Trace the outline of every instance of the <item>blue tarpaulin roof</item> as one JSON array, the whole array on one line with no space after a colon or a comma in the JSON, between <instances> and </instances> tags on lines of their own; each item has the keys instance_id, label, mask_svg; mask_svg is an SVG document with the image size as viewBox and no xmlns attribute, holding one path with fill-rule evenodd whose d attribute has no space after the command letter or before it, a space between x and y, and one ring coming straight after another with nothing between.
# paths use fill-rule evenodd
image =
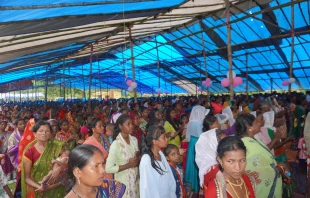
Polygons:
<instances>
[{"instance_id":1,"label":"blue tarpaulin roof","mask_svg":"<svg viewBox=\"0 0 310 198\"><path fill-rule=\"evenodd\" d=\"M48 83L59 84L64 83L80 89L88 86L90 71L92 72L92 88L106 87L121 89L127 88L124 80L125 72L132 79L132 64L129 40L128 26L131 26L136 80L138 85L137 91L145 93L151 93L158 88L158 70L160 73L160 86L163 92L182 93L196 93L197 88L205 78L204 58L202 51L206 51L206 66L208 75L213 82L210 91L216 93L228 92L227 88L222 87L220 83L226 76L228 70L227 35L224 0L197 0L193 1L179 0L112 0L106 1L84 0L30 1L17 0L13 1L5 0L0 2L0 85L24 79L48 79ZM287 0L259 0L255 1L231 1L231 37L233 69L237 75L243 78L243 84L235 88L235 92L246 92L245 84L247 70L249 82L248 91L282 90L288 88L281 85L282 81L288 79L291 56L292 30L292 2L295 10L295 42L293 64L293 75L298 81L292 85L293 89L308 89L310 85L310 54L307 50L310 46L310 3L306 0L293 1ZM92 70L90 68L91 45L93 47ZM202 37L205 42L202 46Z\"/></svg>"}]
</instances>

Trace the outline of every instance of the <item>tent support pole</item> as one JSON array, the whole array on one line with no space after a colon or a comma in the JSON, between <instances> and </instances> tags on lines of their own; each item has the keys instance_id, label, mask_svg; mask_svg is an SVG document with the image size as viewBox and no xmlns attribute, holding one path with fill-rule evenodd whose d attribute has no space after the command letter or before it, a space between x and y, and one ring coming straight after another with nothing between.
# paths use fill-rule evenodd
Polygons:
<instances>
[{"instance_id":1,"label":"tent support pole","mask_svg":"<svg viewBox=\"0 0 310 198\"><path fill-rule=\"evenodd\" d=\"M108 80L108 76L107 78L107 101L109 98L109 91Z\"/></svg>"},{"instance_id":2,"label":"tent support pole","mask_svg":"<svg viewBox=\"0 0 310 198\"><path fill-rule=\"evenodd\" d=\"M90 66L89 81L89 86L88 101L88 108L91 108L91 100L90 102L91 96L91 90L92 74L92 66L93 50L93 45L91 45L90 61Z\"/></svg>"},{"instance_id":3,"label":"tent support pole","mask_svg":"<svg viewBox=\"0 0 310 198\"><path fill-rule=\"evenodd\" d=\"M45 82L45 104L47 101L47 95L48 89L47 91L48 77L47 69L48 71L47 67L48 69L48 65L46 65L46 69Z\"/></svg>"},{"instance_id":4,"label":"tent support pole","mask_svg":"<svg viewBox=\"0 0 310 198\"><path fill-rule=\"evenodd\" d=\"M37 82L36 77L36 73L35 71L35 75L34 86L34 91L35 95L34 96L34 100L37 100Z\"/></svg>"},{"instance_id":5,"label":"tent support pole","mask_svg":"<svg viewBox=\"0 0 310 198\"><path fill-rule=\"evenodd\" d=\"M99 89L100 94L98 95L101 95L101 100L102 98L102 82L101 84L102 80L101 81L100 67L98 57L97 55L98 70L99 77L98 80L99 78L100 91Z\"/></svg>"},{"instance_id":6,"label":"tent support pole","mask_svg":"<svg viewBox=\"0 0 310 198\"><path fill-rule=\"evenodd\" d=\"M294 11L294 4L293 4L295 0L291 0L291 29L291 35L292 39L291 44L291 56L289 72L289 78L292 78L292 71L294 59L294 44L295 38L294 40L295 35L294 31L295 25L294 27L295 22ZM288 92L290 95L291 91L291 83L289 83Z\"/></svg>"},{"instance_id":7,"label":"tent support pole","mask_svg":"<svg viewBox=\"0 0 310 198\"><path fill-rule=\"evenodd\" d=\"M133 82L136 82L135 73L134 57L133 45L132 36L131 30L132 26L133 25L128 25L129 34L130 46L131 55L132 67L132 72ZM137 103L137 91L135 87L134 92L134 102Z\"/></svg>"},{"instance_id":8,"label":"tent support pole","mask_svg":"<svg viewBox=\"0 0 310 198\"><path fill-rule=\"evenodd\" d=\"M273 91L273 80L274 79L270 78L271 90L271 94Z\"/></svg>"},{"instance_id":9,"label":"tent support pole","mask_svg":"<svg viewBox=\"0 0 310 198\"><path fill-rule=\"evenodd\" d=\"M248 54L246 54L246 98L248 101L248 91L249 93L248 86Z\"/></svg>"},{"instance_id":10,"label":"tent support pole","mask_svg":"<svg viewBox=\"0 0 310 198\"><path fill-rule=\"evenodd\" d=\"M201 35L202 47L202 52L204 60L204 67L206 79L208 78L208 72L206 62L206 53L205 48L204 37L203 33L205 33L201 30L203 30L202 18L201 17L200 22ZM209 88L207 86L207 91L208 99L210 100ZM202 96L202 91L201 94Z\"/></svg>"},{"instance_id":11,"label":"tent support pole","mask_svg":"<svg viewBox=\"0 0 310 198\"><path fill-rule=\"evenodd\" d=\"M22 101L22 98L21 98L21 86L20 86L19 95L20 95L20 102ZM20 84L21 85L21 83ZM21 82L21 81L20 81Z\"/></svg>"},{"instance_id":12,"label":"tent support pole","mask_svg":"<svg viewBox=\"0 0 310 198\"><path fill-rule=\"evenodd\" d=\"M226 18L227 36L227 49L228 57L229 67L229 72L230 90L230 100L233 101L234 97L234 88L233 84L232 69L232 58L231 41L231 34L230 17L230 4L229 0L225 0L226 4Z\"/></svg>"},{"instance_id":13,"label":"tent support pole","mask_svg":"<svg viewBox=\"0 0 310 198\"><path fill-rule=\"evenodd\" d=\"M65 85L65 80L64 76L65 70L65 63L66 65L65 60L64 58L63 65L63 71L62 80L64 93L64 97L63 97L65 102L66 98L66 93L65 90L66 92Z\"/></svg>"},{"instance_id":14,"label":"tent support pole","mask_svg":"<svg viewBox=\"0 0 310 198\"><path fill-rule=\"evenodd\" d=\"M124 97L126 97L126 91L127 93L126 86L126 79L127 79L126 75L126 71L124 68Z\"/></svg>"},{"instance_id":15,"label":"tent support pole","mask_svg":"<svg viewBox=\"0 0 310 198\"><path fill-rule=\"evenodd\" d=\"M84 73L84 66L83 65L85 64L82 64L82 69L83 83L83 100L86 99L86 93L85 88L86 90L85 86Z\"/></svg>"},{"instance_id":16,"label":"tent support pole","mask_svg":"<svg viewBox=\"0 0 310 198\"><path fill-rule=\"evenodd\" d=\"M158 47L157 36L155 37L156 47L157 58L157 62L158 76L158 89L160 89L160 64L158 51ZM159 90L158 92L158 98L160 98L160 94L161 94Z\"/></svg>"}]
</instances>

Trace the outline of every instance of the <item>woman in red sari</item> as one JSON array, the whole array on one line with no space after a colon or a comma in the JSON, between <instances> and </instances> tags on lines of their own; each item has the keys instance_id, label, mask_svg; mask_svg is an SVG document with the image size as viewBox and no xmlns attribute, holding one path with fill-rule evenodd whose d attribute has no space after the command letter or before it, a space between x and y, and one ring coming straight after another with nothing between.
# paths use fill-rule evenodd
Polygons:
<instances>
[{"instance_id":1,"label":"woman in red sari","mask_svg":"<svg viewBox=\"0 0 310 198\"><path fill-rule=\"evenodd\" d=\"M220 142L217 149L218 157L217 155L217 160L219 163L219 171L215 174L215 178L211 180L205 180L204 186L205 192L205 198L255 198L255 181L254 177L250 177L245 174L246 160L246 148L244 144L239 137L231 136L223 139Z\"/></svg>"}]
</instances>

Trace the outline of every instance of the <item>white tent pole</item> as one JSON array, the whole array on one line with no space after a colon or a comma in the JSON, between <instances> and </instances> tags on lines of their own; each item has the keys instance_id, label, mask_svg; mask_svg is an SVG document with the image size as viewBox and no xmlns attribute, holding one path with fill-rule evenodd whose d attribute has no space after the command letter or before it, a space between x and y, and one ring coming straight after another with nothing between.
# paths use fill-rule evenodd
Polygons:
<instances>
[{"instance_id":1,"label":"white tent pole","mask_svg":"<svg viewBox=\"0 0 310 198\"><path fill-rule=\"evenodd\" d=\"M158 51L158 47L157 36L155 37L156 47L157 58L157 62L158 76L158 90L160 87L160 64ZM160 94L162 93L158 92L158 98L160 98Z\"/></svg>"},{"instance_id":2,"label":"white tent pole","mask_svg":"<svg viewBox=\"0 0 310 198\"><path fill-rule=\"evenodd\" d=\"M92 74L92 66L93 50L93 45L91 45L91 51L89 61L90 59L90 66L89 81L89 86L88 101L88 108L91 108L91 100L90 102L91 96L91 90Z\"/></svg>"},{"instance_id":3,"label":"white tent pole","mask_svg":"<svg viewBox=\"0 0 310 198\"><path fill-rule=\"evenodd\" d=\"M248 54L246 54L246 98L248 101L248 91L249 93L248 88Z\"/></svg>"},{"instance_id":4,"label":"white tent pole","mask_svg":"<svg viewBox=\"0 0 310 198\"><path fill-rule=\"evenodd\" d=\"M226 4L226 18L227 36L227 48L228 56L229 68L228 66L229 72L230 90L230 100L233 101L234 97L234 88L233 83L232 66L232 57L231 40L231 34L230 17L230 4L229 0L225 0Z\"/></svg>"},{"instance_id":5,"label":"white tent pole","mask_svg":"<svg viewBox=\"0 0 310 198\"><path fill-rule=\"evenodd\" d=\"M131 31L132 25L128 25L129 34L130 46L131 55L132 67L132 72L133 82L136 82L135 72L134 57L133 44L132 39L132 35ZM137 91L135 87L134 92L134 102L137 103Z\"/></svg>"},{"instance_id":6,"label":"white tent pole","mask_svg":"<svg viewBox=\"0 0 310 198\"><path fill-rule=\"evenodd\" d=\"M292 4L291 5L291 34L292 38L291 45L291 56L289 72L289 78L292 78L292 71L294 59L294 45L295 37L294 39L295 35L294 30L295 25L294 25L295 23L294 18L295 20L294 13L294 0L291 0ZM291 91L291 83L289 83L288 92L290 95Z\"/></svg>"}]
</instances>

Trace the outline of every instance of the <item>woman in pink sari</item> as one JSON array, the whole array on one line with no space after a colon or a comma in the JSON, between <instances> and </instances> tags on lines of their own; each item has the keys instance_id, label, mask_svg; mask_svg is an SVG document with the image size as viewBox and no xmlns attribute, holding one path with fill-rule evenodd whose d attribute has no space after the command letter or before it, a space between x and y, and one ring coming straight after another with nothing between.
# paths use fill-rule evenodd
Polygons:
<instances>
[{"instance_id":1,"label":"woman in pink sari","mask_svg":"<svg viewBox=\"0 0 310 198\"><path fill-rule=\"evenodd\" d=\"M105 134L102 133L104 132L103 121L99 118L93 118L89 123L89 128L91 136L87 138L83 144L87 144L92 145L96 147L102 152L104 159L107 159L108 155L108 153L107 148L110 147L109 141L108 140ZM113 174L109 174L105 173L105 179L111 179L113 178Z\"/></svg>"}]
</instances>

